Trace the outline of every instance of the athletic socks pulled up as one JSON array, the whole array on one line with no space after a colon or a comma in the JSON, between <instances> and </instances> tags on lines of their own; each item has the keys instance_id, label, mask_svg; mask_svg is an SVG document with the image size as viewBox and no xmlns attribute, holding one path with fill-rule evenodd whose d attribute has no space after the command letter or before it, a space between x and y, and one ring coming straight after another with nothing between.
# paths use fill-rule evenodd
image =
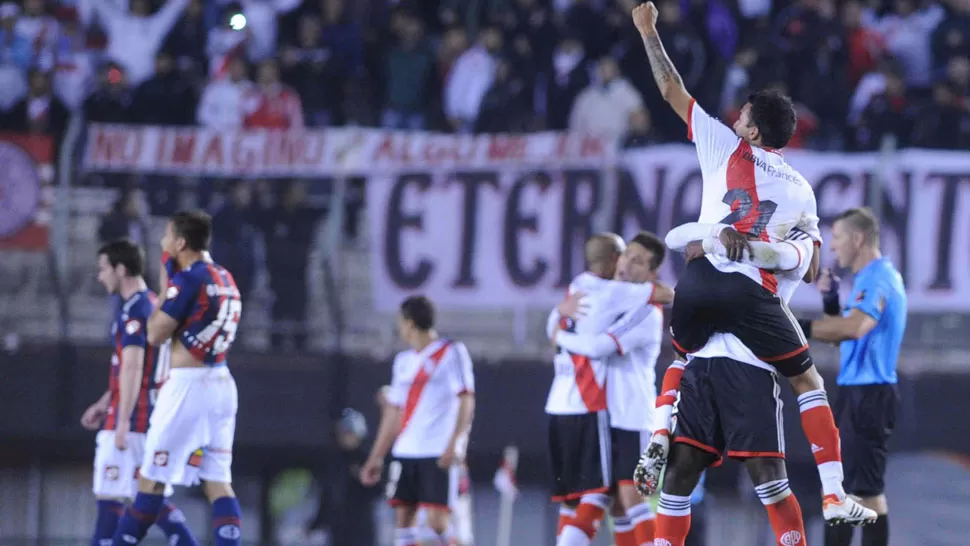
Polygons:
<instances>
[{"instance_id":1,"label":"athletic socks pulled up","mask_svg":"<svg viewBox=\"0 0 970 546\"><path fill-rule=\"evenodd\" d=\"M888 514L878 515L877 519L873 524L863 527L862 534L862 546L889 546L889 531Z\"/></svg>"},{"instance_id":2,"label":"athletic socks pulled up","mask_svg":"<svg viewBox=\"0 0 970 546\"><path fill-rule=\"evenodd\" d=\"M557 546L589 546L596 533L610 501L608 496L601 494L584 495L576 509L576 513L572 520L564 526L557 540Z\"/></svg>"},{"instance_id":3,"label":"athletic socks pulled up","mask_svg":"<svg viewBox=\"0 0 970 546\"><path fill-rule=\"evenodd\" d=\"M576 509L565 505L561 505L559 509L559 515L557 529L557 538L562 532L563 528L571 522L576 517Z\"/></svg>"},{"instance_id":4,"label":"athletic socks pulled up","mask_svg":"<svg viewBox=\"0 0 970 546\"><path fill-rule=\"evenodd\" d=\"M615 546L639 546L636 539L635 532L635 528L627 516L613 518L613 525Z\"/></svg>"},{"instance_id":5,"label":"athletic socks pulled up","mask_svg":"<svg viewBox=\"0 0 970 546\"><path fill-rule=\"evenodd\" d=\"M164 503L164 497L160 495L144 493L139 492L131 506L125 512L119 521L112 540L112 546L128 546L139 543L145 536L149 528L155 523Z\"/></svg>"},{"instance_id":6,"label":"athletic socks pulled up","mask_svg":"<svg viewBox=\"0 0 970 546\"><path fill-rule=\"evenodd\" d=\"M654 425L654 432L660 432L665 431L669 433L671 426L671 418L674 405L676 401L685 367L685 363L680 361L674 361L666 370L663 378L660 392L656 399L655 406L658 411L655 418L657 422Z\"/></svg>"},{"instance_id":7,"label":"athletic socks pulled up","mask_svg":"<svg viewBox=\"0 0 970 546\"><path fill-rule=\"evenodd\" d=\"M222 497L213 501L212 508L212 522L215 541L215 546L241 546L242 542L241 523L241 510L238 501L235 497Z\"/></svg>"},{"instance_id":8,"label":"athletic socks pulled up","mask_svg":"<svg viewBox=\"0 0 970 546\"><path fill-rule=\"evenodd\" d=\"M796 498L792 493L787 478L764 483L755 487L758 497L766 508L771 526L775 534L777 544L784 546L807 546L804 524L800 507Z\"/></svg>"},{"instance_id":9,"label":"athletic socks pulled up","mask_svg":"<svg viewBox=\"0 0 970 546\"><path fill-rule=\"evenodd\" d=\"M690 529L691 509L690 497L661 493L659 501L656 519L655 540L664 540L672 546L683 546Z\"/></svg>"},{"instance_id":10,"label":"athletic socks pulled up","mask_svg":"<svg viewBox=\"0 0 970 546\"><path fill-rule=\"evenodd\" d=\"M173 503L165 502L159 515L156 521L156 525L162 530L169 539L169 543L179 546L199 546L198 542L194 537L186 526L184 514Z\"/></svg>"},{"instance_id":11,"label":"athletic socks pulled up","mask_svg":"<svg viewBox=\"0 0 970 546\"><path fill-rule=\"evenodd\" d=\"M123 503L111 500L97 500L97 517L94 532L89 546L111 546L115 532L118 526L119 521L125 511L125 507Z\"/></svg>"},{"instance_id":12,"label":"athletic socks pulled up","mask_svg":"<svg viewBox=\"0 0 970 546\"><path fill-rule=\"evenodd\" d=\"M798 401L803 430L811 445L812 452L816 462L823 490L825 496L833 496L840 500L846 497L842 484L844 478L840 447L840 438L827 397L826 391L820 389L804 393L798 397Z\"/></svg>"},{"instance_id":13,"label":"athletic socks pulled up","mask_svg":"<svg viewBox=\"0 0 970 546\"><path fill-rule=\"evenodd\" d=\"M634 527L634 531L637 545L641 546L645 545L652 546L654 542L655 534L655 515L650 507L647 503L642 503L632 507L626 511L626 515Z\"/></svg>"}]
</instances>

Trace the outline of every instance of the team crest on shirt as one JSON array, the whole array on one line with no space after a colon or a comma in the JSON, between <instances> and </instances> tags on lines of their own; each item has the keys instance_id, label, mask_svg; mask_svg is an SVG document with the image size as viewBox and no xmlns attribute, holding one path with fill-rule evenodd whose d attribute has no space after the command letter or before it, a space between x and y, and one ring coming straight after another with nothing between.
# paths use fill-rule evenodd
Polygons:
<instances>
[{"instance_id":1,"label":"team crest on shirt","mask_svg":"<svg viewBox=\"0 0 970 546\"><path fill-rule=\"evenodd\" d=\"M177 286L169 286L166 292L166 299L173 299L178 296L179 292L179 290Z\"/></svg>"},{"instance_id":2,"label":"team crest on shirt","mask_svg":"<svg viewBox=\"0 0 970 546\"><path fill-rule=\"evenodd\" d=\"M862 302L865 298L866 294L866 290L861 290L857 295L855 299L856 303Z\"/></svg>"},{"instance_id":3,"label":"team crest on shirt","mask_svg":"<svg viewBox=\"0 0 970 546\"><path fill-rule=\"evenodd\" d=\"M132 319L127 321L125 325L125 330L128 335L133 335L137 333L141 328L141 323L136 319Z\"/></svg>"},{"instance_id":4,"label":"team crest on shirt","mask_svg":"<svg viewBox=\"0 0 970 546\"><path fill-rule=\"evenodd\" d=\"M154 466L162 467L166 467L168 462L169 457L169 453L166 451L155 451L153 458L153 462Z\"/></svg>"},{"instance_id":5,"label":"team crest on shirt","mask_svg":"<svg viewBox=\"0 0 970 546\"><path fill-rule=\"evenodd\" d=\"M104 470L104 479L108 481L117 481L120 476L120 471L118 466L106 466Z\"/></svg>"}]
</instances>

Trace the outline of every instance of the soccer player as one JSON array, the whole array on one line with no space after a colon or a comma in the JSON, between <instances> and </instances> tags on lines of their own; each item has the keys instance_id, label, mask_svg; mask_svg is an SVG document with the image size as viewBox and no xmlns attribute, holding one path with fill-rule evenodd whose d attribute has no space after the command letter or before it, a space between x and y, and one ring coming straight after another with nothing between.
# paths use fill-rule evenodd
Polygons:
<instances>
[{"instance_id":1,"label":"soccer player","mask_svg":"<svg viewBox=\"0 0 970 546\"><path fill-rule=\"evenodd\" d=\"M210 259L208 251L212 231L211 218L203 212L180 212L171 217L161 242L163 261L160 277L164 300L153 312L147 323L148 342L156 348L172 339L170 376L160 390L149 428L136 498L119 523L113 542L115 546L136 544L143 539L149 526L157 519L163 508L163 492L167 485L194 485L203 482L203 490L211 505L215 546L237 546L241 545L240 508L231 485L232 448L238 399L235 382L227 367L227 354L233 344L242 309L240 294L230 273Z\"/></svg>"},{"instance_id":2,"label":"soccer player","mask_svg":"<svg viewBox=\"0 0 970 546\"><path fill-rule=\"evenodd\" d=\"M652 545L654 537L654 513L637 491L632 478L641 452L653 429L653 403L656 396L655 367L663 339L663 311L659 305L645 302L625 313L606 330L598 334L570 333L556 329L550 333L553 343L573 354L595 359L605 358L607 363L607 406L610 418L611 458L613 485L611 492L615 498L612 509L616 546L633 546ZM631 240L619 260L614 280L639 284L657 281L658 270L664 259L666 248L661 240L650 232L641 232ZM575 319L581 315L582 292L569 296L558 308L559 315Z\"/></svg>"},{"instance_id":3,"label":"soccer player","mask_svg":"<svg viewBox=\"0 0 970 546\"><path fill-rule=\"evenodd\" d=\"M688 125L688 136L696 145L704 182L700 222L718 225L716 234L728 249L728 257L712 256L690 262L678 282L678 296L672 311L671 329L675 347L681 355L700 354L715 333L727 333L728 349L715 357L732 360L713 373L724 374L724 368L738 368L738 380L756 382L755 378L740 379L751 372L734 356L752 356L748 363L758 362L770 373L776 371L788 378L799 398L803 427L811 443L819 448L814 452L824 490L823 514L827 521L847 520L860 524L876 516L860 506L843 492L839 439L820 375L814 368L805 338L780 294L779 277L772 271L736 261L750 246L749 237L762 242L783 241L797 224L811 227L806 233L815 243L820 243L814 193L805 179L787 164L778 150L787 144L794 130L795 112L790 99L774 92L761 92L751 95L732 131L695 104L665 52L656 29L657 10L651 1L634 9L633 19L644 41L654 78L665 99ZM748 465L763 470L768 467L784 469L779 459L763 461L780 455L782 450L758 451L734 449L734 456L760 461ZM805 275L816 268L815 248L798 252L806 264ZM767 391L760 400L766 409L774 400ZM715 389L726 389L730 385L719 381ZM668 439L654 435L662 447ZM696 374L706 373L695 366ZM768 471L754 474L775 475Z\"/></svg>"},{"instance_id":4,"label":"soccer player","mask_svg":"<svg viewBox=\"0 0 970 546\"><path fill-rule=\"evenodd\" d=\"M427 510L428 525L437 533L437 546L450 546L454 532L449 527L449 498L457 484L452 478L452 468L461 455L461 442L471 429L475 403L472 362L463 343L440 337L435 329L435 311L430 299L416 295L402 302L397 322L400 337L411 349L396 354L393 365L391 386L385 393L386 400L377 437L367 460L360 472L360 481L367 486L376 485L381 478L386 454L392 452L387 491L390 504L395 508L395 546L411 546L417 543L416 517L419 506Z\"/></svg>"},{"instance_id":5,"label":"soccer player","mask_svg":"<svg viewBox=\"0 0 970 546\"><path fill-rule=\"evenodd\" d=\"M612 451L606 388L607 358L592 358L560 348L554 358L555 373L545 409L549 417L549 446L553 481L553 501L561 503L557 545L562 546L584 546L590 543L609 504L608 493L613 485L612 470ZM616 234L597 234L586 242L584 250L588 270L575 278L569 286L569 294L581 292L588 306L584 315L578 320L559 316L554 309L550 314L546 330L551 332L558 321L561 331L583 335L603 333L619 317L649 302L664 303L672 301L674 291L655 283L633 284L613 281L618 261L625 248L623 240Z\"/></svg>"},{"instance_id":6,"label":"soccer player","mask_svg":"<svg viewBox=\"0 0 970 546\"><path fill-rule=\"evenodd\" d=\"M851 296L844 312L840 310L837 287L833 286L831 276L827 273L818 282L827 302L827 317L813 321L800 321L807 337L833 343L840 342L841 363L837 381L839 388L836 410L845 458L846 490L860 499L860 503L879 514L876 523L863 529L863 544L870 546L886 546L889 542L888 509L884 488L889 439L895 423L898 400L896 365L907 321L907 298L902 278L889 259L882 256L879 246L879 222L867 208L855 208L842 213L833 224L832 246L840 266L850 269L855 276ZM844 524L826 528L825 546L849 546L854 530Z\"/></svg>"},{"instance_id":7,"label":"soccer player","mask_svg":"<svg viewBox=\"0 0 970 546\"><path fill-rule=\"evenodd\" d=\"M123 303L112 325L112 341L114 346L109 377L109 387L102 397L84 412L80 423L89 430L103 429L97 434L93 487L97 499L98 513L91 546L110 545L125 506L137 494L137 471L144 454L146 433L156 396L157 389L164 381L168 372L169 345L155 347L148 344L146 336L146 324L155 304L155 294L148 289L143 277L145 262L143 250L127 238L106 243L97 251L98 279L110 295L118 294ZM166 501L156 522L174 544L193 545L198 544L185 525L183 514L172 504Z\"/></svg>"}]
</instances>

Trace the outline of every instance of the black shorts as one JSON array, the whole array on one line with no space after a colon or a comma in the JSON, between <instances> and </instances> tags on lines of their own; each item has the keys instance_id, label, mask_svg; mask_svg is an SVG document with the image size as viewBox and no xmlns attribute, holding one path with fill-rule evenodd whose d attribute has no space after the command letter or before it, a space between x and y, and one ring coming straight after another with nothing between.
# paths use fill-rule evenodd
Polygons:
<instances>
[{"instance_id":1,"label":"black shorts","mask_svg":"<svg viewBox=\"0 0 970 546\"><path fill-rule=\"evenodd\" d=\"M549 452L552 475L552 500L556 502L579 500L583 495L608 492L612 484L611 459L611 440L608 415L606 411L575 415L550 415L549 430Z\"/></svg>"},{"instance_id":2,"label":"black shorts","mask_svg":"<svg viewBox=\"0 0 970 546\"><path fill-rule=\"evenodd\" d=\"M876 496L884 492L885 484L884 480L888 453L888 444L895 425L899 398L896 385L884 384L855 386L839 386L835 407L835 417L840 434L845 488L848 493L864 497Z\"/></svg>"},{"instance_id":3,"label":"black shorts","mask_svg":"<svg viewBox=\"0 0 970 546\"><path fill-rule=\"evenodd\" d=\"M719 461L723 455L740 459L759 457L785 458L785 445L780 386L775 375L764 369L727 358L693 358L686 367L681 383L680 397L675 407L674 420L675 442L686 443L717 456Z\"/></svg>"},{"instance_id":4,"label":"black shorts","mask_svg":"<svg viewBox=\"0 0 970 546\"><path fill-rule=\"evenodd\" d=\"M790 377L799 375L812 366L807 341L799 325L783 300L774 293L741 273L725 273L718 270L706 258L692 260L679 277L671 314L671 331L674 347L681 355L691 354L701 349L715 332L733 334L761 360L774 366L783 376Z\"/></svg>"},{"instance_id":5,"label":"black shorts","mask_svg":"<svg viewBox=\"0 0 970 546\"><path fill-rule=\"evenodd\" d=\"M633 475L639 460L640 455L644 447L643 442L647 433L639 431L632 431L615 428L611 428L612 474L615 485L621 485L626 484L633 485Z\"/></svg>"},{"instance_id":6,"label":"black shorts","mask_svg":"<svg viewBox=\"0 0 970 546\"><path fill-rule=\"evenodd\" d=\"M451 471L438 468L437 458L396 458L391 462L388 472L387 495L389 502L392 506L423 506L431 508L449 510L449 500L453 494L452 490L457 484L453 483Z\"/></svg>"}]
</instances>

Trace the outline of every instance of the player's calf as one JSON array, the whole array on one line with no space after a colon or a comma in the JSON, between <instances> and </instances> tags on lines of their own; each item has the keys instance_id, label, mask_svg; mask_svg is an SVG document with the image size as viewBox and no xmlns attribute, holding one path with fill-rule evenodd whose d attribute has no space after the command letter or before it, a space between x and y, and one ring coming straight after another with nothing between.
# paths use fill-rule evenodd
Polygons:
<instances>
[{"instance_id":1,"label":"player's calf","mask_svg":"<svg viewBox=\"0 0 970 546\"><path fill-rule=\"evenodd\" d=\"M97 517L94 531L90 545L93 546L110 546L119 522L125 511L125 503L117 499L105 499L99 498L97 501Z\"/></svg>"},{"instance_id":2,"label":"player's calf","mask_svg":"<svg viewBox=\"0 0 970 546\"><path fill-rule=\"evenodd\" d=\"M143 540L148 530L156 521L164 505L164 487L161 483L158 492L143 492L141 487L132 504L125 512L119 521L112 540L112 546L129 546L137 544Z\"/></svg>"},{"instance_id":3,"label":"player's calf","mask_svg":"<svg viewBox=\"0 0 970 546\"><path fill-rule=\"evenodd\" d=\"M173 504L169 502L165 502L159 515L156 521L156 525L163 531L171 544L175 544L179 546L199 546L199 544L186 526L184 514Z\"/></svg>"},{"instance_id":4,"label":"player's calf","mask_svg":"<svg viewBox=\"0 0 970 546\"><path fill-rule=\"evenodd\" d=\"M212 521L214 537L216 546L241 546L242 542L241 521L241 509L230 483L207 481L203 485L204 492L212 507Z\"/></svg>"},{"instance_id":5,"label":"player's calf","mask_svg":"<svg viewBox=\"0 0 970 546\"><path fill-rule=\"evenodd\" d=\"M557 529L557 537L561 534L565 526L569 525L576 516L576 506L570 506L564 503L560 505Z\"/></svg>"}]
</instances>

